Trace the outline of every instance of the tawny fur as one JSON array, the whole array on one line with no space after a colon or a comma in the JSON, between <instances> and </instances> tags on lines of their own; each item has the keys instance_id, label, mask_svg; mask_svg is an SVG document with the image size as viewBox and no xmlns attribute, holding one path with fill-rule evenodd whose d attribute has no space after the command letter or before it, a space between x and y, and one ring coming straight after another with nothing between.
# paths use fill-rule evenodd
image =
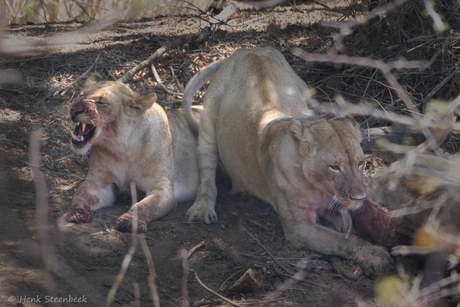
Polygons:
<instances>
[{"instance_id":1,"label":"tawny fur","mask_svg":"<svg viewBox=\"0 0 460 307\"><path fill-rule=\"evenodd\" d=\"M166 112L157 104L155 94L140 95L130 90L128 86L120 82L105 81L97 82L90 80L81 95L68 107L74 128L72 145L76 152L84 154L91 150L89 173L74 195L70 206L65 215L66 220L72 222L88 221L91 216L91 211L114 205L116 189L127 190L133 181L138 189L145 192L147 196L138 202L126 213L118 219L115 228L121 231L132 231L133 211L137 207L138 215L138 231L146 233L149 222L162 217L175 208L177 202L195 200L199 180L196 153L197 139L189 130L182 110L174 110ZM84 142L90 133L85 133L95 126L92 138ZM198 113L194 111L194 116L199 117Z\"/></svg>"},{"instance_id":2,"label":"tawny fur","mask_svg":"<svg viewBox=\"0 0 460 307\"><path fill-rule=\"evenodd\" d=\"M305 102L310 98L310 90L294 72L282 55L272 47L251 50L238 50L229 58L213 64L194 76L185 89L183 102L190 128L199 132L197 153L200 173L200 191L196 201L187 214L189 220L209 222L215 222L217 217L214 209L217 191L215 185L216 166L219 158L233 181L247 191L273 206L279 215L287 238L296 248L306 248L326 254L339 256L355 260L369 274L378 274L391 266L391 258L385 248L372 245L352 235L347 240L343 234L316 224L316 215L328 209L330 200L334 197L340 204L342 213L349 216L349 211L358 208L365 198L366 187L363 182L363 153L361 147L359 126L352 120L317 120ZM191 98L194 92L210 78L213 78L206 94L200 124L191 116Z\"/></svg>"}]
</instances>

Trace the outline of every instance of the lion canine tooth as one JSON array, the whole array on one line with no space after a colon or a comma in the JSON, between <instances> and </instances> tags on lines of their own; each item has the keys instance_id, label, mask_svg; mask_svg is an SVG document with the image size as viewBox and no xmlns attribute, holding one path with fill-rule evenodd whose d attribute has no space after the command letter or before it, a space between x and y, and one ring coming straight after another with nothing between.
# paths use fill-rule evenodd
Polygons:
<instances>
[{"instance_id":1,"label":"lion canine tooth","mask_svg":"<svg viewBox=\"0 0 460 307\"><path fill-rule=\"evenodd\" d=\"M84 132L86 127L86 123L81 123L82 128L82 132Z\"/></svg>"},{"instance_id":2,"label":"lion canine tooth","mask_svg":"<svg viewBox=\"0 0 460 307\"><path fill-rule=\"evenodd\" d=\"M77 137L72 131L71 134L72 139L77 139Z\"/></svg>"}]
</instances>

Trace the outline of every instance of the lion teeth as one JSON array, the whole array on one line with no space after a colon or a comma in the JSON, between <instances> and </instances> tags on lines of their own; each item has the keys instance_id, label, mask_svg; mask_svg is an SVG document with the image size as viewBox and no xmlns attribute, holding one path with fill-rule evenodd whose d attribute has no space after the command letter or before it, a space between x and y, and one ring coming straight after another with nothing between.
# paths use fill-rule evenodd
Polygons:
<instances>
[{"instance_id":1,"label":"lion teeth","mask_svg":"<svg viewBox=\"0 0 460 307\"><path fill-rule=\"evenodd\" d=\"M82 128L82 132L84 132L86 127L86 123L81 123Z\"/></svg>"},{"instance_id":2,"label":"lion teeth","mask_svg":"<svg viewBox=\"0 0 460 307\"><path fill-rule=\"evenodd\" d=\"M71 134L72 139L77 139L77 137L72 131Z\"/></svg>"}]
</instances>

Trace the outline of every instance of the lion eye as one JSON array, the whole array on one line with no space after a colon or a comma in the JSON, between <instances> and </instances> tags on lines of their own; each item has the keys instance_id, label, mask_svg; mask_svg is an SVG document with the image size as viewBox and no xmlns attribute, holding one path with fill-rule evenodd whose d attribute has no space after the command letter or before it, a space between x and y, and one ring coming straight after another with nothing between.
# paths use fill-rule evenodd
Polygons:
<instances>
[{"instance_id":1,"label":"lion eye","mask_svg":"<svg viewBox=\"0 0 460 307\"><path fill-rule=\"evenodd\" d=\"M336 164L337 165L330 165L330 168L334 171L340 171L340 166Z\"/></svg>"},{"instance_id":2,"label":"lion eye","mask_svg":"<svg viewBox=\"0 0 460 307\"><path fill-rule=\"evenodd\" d=\"M358 168L361 168L364 164L364 160L359 162L358 163Z\"/></svg>"}]
</instances>

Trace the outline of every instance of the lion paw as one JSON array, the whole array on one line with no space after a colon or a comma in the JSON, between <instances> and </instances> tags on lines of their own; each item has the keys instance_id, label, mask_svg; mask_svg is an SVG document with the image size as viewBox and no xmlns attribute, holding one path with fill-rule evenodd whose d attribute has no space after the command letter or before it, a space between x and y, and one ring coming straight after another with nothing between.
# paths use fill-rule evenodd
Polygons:
<instances>
[{"instance_id":1,"label":"lion paw","mask_svg":"<svg viewBox=\"0 0 460 307\"><path fill-rule=\"evenodd\" d=\"M353 266L349 266L345 264L337 257L331 257L330 261L332 262L333 267L336 272L341 274L345 277L351 280L356 280L364 273L360 266L359 265Z\"/></svg>"},{"instance_id":2,"label":"lion paw","mask_svg":"<svg viewBox=\"0 0 460 307\"><path fill-rule=\"evenodd\" d=\"M390 271L394 268L394 264L393 260L388 252L386 248L376 245L365 245L360 251L356 253L355 260L363 270L367 276L376 276Z\"/></svg>"},{"instance_id":3,"label":"lion paw","mask_svg":"<svg viewBox=\"0 0 460 307\"><path fill-rule=\"evenodd\" d=\"M90 220L91 216L91 210L89 204L79 203L78 204L74 204L70 206L64 215L65 218L67 222L71 222L75 223L82 222L86 222Z\"/></svg>"},{"instance_id":4,"label":"lion paw","mask_svg":"<svg viewBox=\"0 0 460 307\"><path fill-rule=\"evenodd\" d=\"M133 217L131 213L127 212L118 218L115 224L114 228L119 231L122 232L132 232L133 224ZM145 221L138 219L138 223L137 232L140 233L146 233L148 229L146 224Z\"/></svg>"},{"instance_id":5,"label":"lion paw","mask_svg":"<svg viewBox=\"0 0 460 307\"><path fill-rule=\"evenodd\" d=\"M204 222L207 224L213 223L217 221L217 215L214 209L214 205L211 200L207 200L203 201L204 200L197 199L191 208L190 207L186 214L187 221L192 222Z\"/></svg>"}]
</instances>

